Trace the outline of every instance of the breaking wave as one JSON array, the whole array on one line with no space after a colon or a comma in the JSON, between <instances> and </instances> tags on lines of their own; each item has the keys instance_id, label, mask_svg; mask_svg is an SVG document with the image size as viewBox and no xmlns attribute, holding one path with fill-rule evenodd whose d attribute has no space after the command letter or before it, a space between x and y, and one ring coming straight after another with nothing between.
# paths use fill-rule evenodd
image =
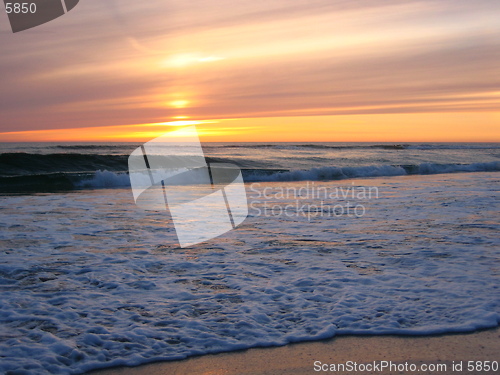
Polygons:
<instances>
[{"instance_id":1,"label":"breaking wave","mask_svg":"<svg viewBox=\"0 0 500 375\"><path fill-rule=\"evenodd\" d=\"M382 165L347 167L321 167L304 170L250 169L242 169L243 177L245 182L269 182L292 181L317 181L340 180L354 178L385 177L408 175L422 175L467 172L481 172L500 171L500 162L489 162L487 163L459 164L443 164L425 163L418 165ZM92 172L64 172L11 176L0 176L0 192L4 193L43 192L62 191L84 189L123 188L131 186L128 173L124 171L112 171L103 169Z\"/></svg>"}]
</instances>

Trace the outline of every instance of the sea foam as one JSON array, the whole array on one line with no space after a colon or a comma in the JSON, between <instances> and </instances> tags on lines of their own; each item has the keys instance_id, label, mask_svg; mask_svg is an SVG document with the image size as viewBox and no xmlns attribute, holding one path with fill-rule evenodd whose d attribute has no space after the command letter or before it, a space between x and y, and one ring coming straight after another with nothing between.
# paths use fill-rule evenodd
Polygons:
<instances>
[{"instance_id":1,"label":"sea foam","mask_svg":"<svg viewBox=\"0 0 500 375\"><path fill-rule=\"evenodd\" d=\"M235 230L205 243L184 249L178 247L172 225L161 212L145 212L135 206L129 189L90 190L67 193L0 197L0 242L2 246L0 317L0 372L35 374L77 374L94 369L120 365L137 365L153 361L181 359L188 356L332 337L339 334L426 334L467 331L497 326L500 319L499 282L496 264L500 256L498 213L498 175L491 173L433 175L408 179L400 177L366 180L359 183L379 186L379 198L365 202L367 212L363 217L314 217L311 221L301 216L251 216ZM352 185L353 181L319 182L317 186L334 187L338 183ZM254 204L262 206L266 202L257 200ZM304 183L288 183L300 187Z\"/></svg>"},{"instance_id":2,"label":"sea foam","mask_svg":"<svg viewBox=\"0 0 500 375\"><path fill-rule=\"evenodd\" d=\"M387 177L415 174L439 174L465 172L473 172L500 171L500 162L491 162L487 163L459 164L446 164L424 163L417 165L406 165L402 166L382 165L351 167L328 167L312 168L308 170L300 170L273 172L271 173L265 170L243 170L243 177L246 182L297 181L319 181L340 180L352 178ZM130 186L130 182L127 173L118 173L105 170L96 171L92 178L87 178L77 182L75 186L79 188L118 188Z\"/></svg>"}]
</instances>

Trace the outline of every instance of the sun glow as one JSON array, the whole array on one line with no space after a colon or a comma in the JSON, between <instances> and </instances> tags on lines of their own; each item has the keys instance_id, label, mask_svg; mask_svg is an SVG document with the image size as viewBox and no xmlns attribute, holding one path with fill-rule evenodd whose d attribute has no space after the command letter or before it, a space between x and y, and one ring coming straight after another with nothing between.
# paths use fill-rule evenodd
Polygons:
<instances>
[{"instance_id":1,"label":"sun glow","mask_svg":"<svg viewBox=\"0 0 500 375\"><path fill-rule=\"evenodd\" d=\"M204 123L211 123L208 121L186 121L179 120L175 121L165 122L149 124L151 126L183 126L196 125Z\"/></svg>"},{"instance_id":2,"label":"sun glow","mask_svg":"<svg viewBox=\"0 0 500 375\"><path fill-rule=\"evenodd\" d=\"M224 59L223 57L215 56L204 56L200 54L194 53L187 54L180 54L171 56L164 60L160 62L160 67L165 68L183 68L194 64L203 63L207 63L219 61Z\"/></svg>"},{"instance_id":3,"label":"sun glow","mask_svg":"<svg viewBox=\"0 0 500 375\"><path fill-rule=\"evenodd\" d=\"M0 133L1 140L4 142L17 142L21 141L28 142L128 142L144 142L162 135L175 129L175 128L182 129L182 127L196 125L201 128L200 135L204 132L202 128L206 126L210 127L219 122L214 120L210 121L197 121L178 120L173 121L143 124L114 126L92 127L68 129L53 129L30 131L8 132Z\"/></svg>"},{"instance_id":4,"label":"sun glow","mask_svg":"<svg viewBox=\"0 0 500 375\"><path fill-rule=\"evenodd\" d=\"M144 142L160 136L175 129L195 125L202 141L207 142L362 142L382 141L387 142L500 142L500 135L497 124L500 119L498 113L480 112L451 112L449 113L431 113L351 115L303 116L219 119L209 120L191 120L181 119L170 121L142 124L115 126L9 132L0 133L0 139L5 142L137 142ZM483 132L477 132L470 124L482 124ZM421 130L418 135L412 131L417 128ZM451 127L455 128L455 134L448 131Z\"/></svg>"},{"instance_id":5,"label":"sun glow","mask_svg":"<svg viewBox=\"0 0 500 375\"><path fill-rule=\"evenodd\" d=\"M175 100L168 103L170 107L177 108L186 108L190 102L187 100Z\"/></svg>"}]
</instances>

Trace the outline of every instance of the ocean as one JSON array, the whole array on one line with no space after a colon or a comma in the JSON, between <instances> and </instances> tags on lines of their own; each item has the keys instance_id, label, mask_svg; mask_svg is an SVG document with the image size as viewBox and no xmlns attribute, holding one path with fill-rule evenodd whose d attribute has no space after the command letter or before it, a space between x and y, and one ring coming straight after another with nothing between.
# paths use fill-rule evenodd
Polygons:
<instances>
[{"instance_id":1,"label":"ocean","mask_svg":"<svg viewBox=\"0 0 500 375\"><path fill-rule=\"evenodd\" d=\"M417 143L403 144L381 143L244 143L238 144L206 143L202 147L209 162L233 162L242 169L245 181L339 180L348 178L462 172L500 171L500 145L496 143ZM0 147L0 192L48 192L86 188L121 187L129 186L127 159L131 152L141 145L132 143L112 143L100 144L78 143L2 143Z\"/></svg>"},{"instance_id":2,"label":"ocean","mask_svg":"<svg viewBox=\"0 0 500 375\"><path fill-rule=\"evenodd\" d=\"M0 373L77 374L100 368L185 358L189 356L323 339L346 334L398 334L421 335L469 331L498 326L500 319L500 226L499 221L500 143L278 143L202 144L208 162L231 162L242 169L249 208L248 218L237 228L207 242L184 248L178 246L174 228L162 212L143 210L135 205L127 172L127 156L141 144L123 143L96 144L0 143Z\"/></svg>"}]
</instances>

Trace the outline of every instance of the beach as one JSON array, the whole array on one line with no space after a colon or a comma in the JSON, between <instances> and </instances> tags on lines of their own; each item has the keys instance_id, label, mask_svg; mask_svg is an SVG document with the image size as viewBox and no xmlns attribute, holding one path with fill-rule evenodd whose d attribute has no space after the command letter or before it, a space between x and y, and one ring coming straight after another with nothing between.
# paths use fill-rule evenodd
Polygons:
<instances>
[{"instance_id":1,"label":"beach","mask_svg":"<svg viewBox=\"0 0 500 375\"><path fill-rule=\"evenodd\" d=\"M474 371L467 371L467 366L476 366L476 362L499 361L500 343L500 330L498 328L474 333L411 337L405 336L342 336L328 340L295 344L274 348L258 348L242 351L197 357L181 361L153 363L132 368L122 367L104 370L92 371L88 375L158 375L205 374L276 375L326 373L344 374L348 373L373 374L412 374L412 371L392 371L390 365L416 365L419 374L495 373L495 371L480 371L474 367ZM355 364L372 364L379 365L381 369L358 371L321 371L326 363L329 370L331 364L349 364ZM437 364L433 371L425 370Z\"/></svg>"},{"instance_id":2,"label":"beach","mask_svg":"<svg viewBox=\"0 0 500 375\"><path fill-rule=\"evenodd\" d=\"M311 371L316 358L323 364L336 360L341 350L346 360L459 360L450 354L476 349L485 356L498 340L498 330L462 335L456 334L498 327L500 312L498 296L498 162L491 162L497 146L440 145L399 148L372 146L316 145L265 145L263 155L244 171L248 216L238 227L210 240L187 247L179 247L173 222L161 211L148 211L136 206L121 163L127 152L119 147L89 145L86 157L76 146L76 156L45 153L25 173L60 168L56 178L73 184L74 189L59 190L55 185L35 185L56 190L0 195L0 242L2 246L0 324L1 371L46 374L79 374L104 368L141 366L158 361L180 373L199 373L182 365L206 367L206 361L213 361L214 373L242 373L238 366L248 368L249 373ZM248 156L260 146L215 147L207 157L229 162L233 154ZM412 165L382 164L382 160L453 159L457 153L470 164L421 163ZM87 168L102 160L115 170L73 171L74 161L88 160ZM353 166L327 167L330 157L337 152L351 156ZM300 158L289 160L281 151L299 147ZM250 354L269 362L276 356L275 366L286 366L281 370L253 359ZM310 158L311 169L296 169L307 153ZM488 358L474 357L463 360L495 360L488 353ZM379 164L364 165L369 158L379 160ZM264 159L275 161L263 170ZM21 165L6 171L20 173ZM17 160L13 153L3 163ZM422 350L404 351L421 344ZM111 150L117 158L106 156Z\"/></svg>"},{"instance_id":3,"label":"beach","mask_svg":"<svg viewBox=\"0 0 500 375\"><path fill-rule=\"evenodd\" d=\"M135 375L442 374L500 374L500 63L500 0L384 0L295 0L291 1L201 0L98 1L52 0L21 2L6 0L0 34L0 375Z\"/></svg>"}]
</instances>

